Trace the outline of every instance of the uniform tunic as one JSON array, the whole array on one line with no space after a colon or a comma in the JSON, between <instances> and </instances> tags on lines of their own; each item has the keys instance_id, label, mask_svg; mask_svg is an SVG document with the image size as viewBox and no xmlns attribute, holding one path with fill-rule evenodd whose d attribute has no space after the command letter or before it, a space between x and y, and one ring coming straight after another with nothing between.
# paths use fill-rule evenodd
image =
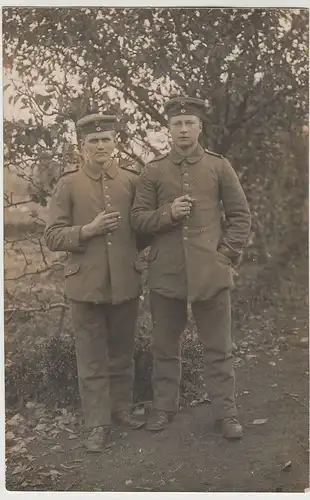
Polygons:
<instances>
[{"instance_id":1,"label":"uniform tunic","mask_svg":"<svg viewBox=\"0 0 310 500\"><path fill-rule=\"evenodd\" d=\"M119 167L114 159L106 173L93 173L86 165L81 169L63 176L60 180L51 199L48 220L45 233L46 244L51 251L69 251L69 258L65 267L65 293L71 300L96 303L108 303L117 304L139 296L141 291L140 274L135 267L135 261L137 257L136 237L130 225L130 213L138 176L134 173ZM107 235L98 235L84 242L80 242L80 231L82 226L88 224L103 210L120 212L121 216L120 225L115 232Z\"/></svg>"},{"instance_id":2,"label":"uniform tunic","mask_svg":"<svg viewBox=\"0 0 310 500\"><path fill-rule=\"evenodd\" d=\"M237 175L228 160L217 154L208 152L199 145L189 157L182 157L174 148L167 154L154 159L142 174L138 183L132 213L132 226L137 231L153 234L152 247L149 256L149 267L148 280L150 289L167 297L185 299L193 302L209 299L222 289L229 288L233 285L231 262L240 258L250 230L250 214L245 195ZM195 200L190 214L179 221L173 221L171 213L171 205L174 199L188 193ZM226 221L225 228L221 223L221 202L225 212Z\"/></svg>"}]
</instances>

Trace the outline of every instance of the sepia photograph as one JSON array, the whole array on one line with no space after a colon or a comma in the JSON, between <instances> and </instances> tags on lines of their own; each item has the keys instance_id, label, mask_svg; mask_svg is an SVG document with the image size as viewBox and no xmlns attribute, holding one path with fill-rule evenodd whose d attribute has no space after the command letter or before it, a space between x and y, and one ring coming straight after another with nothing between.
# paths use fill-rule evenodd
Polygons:
<instances>
[{"instance_id":1,"label":"sepia photograph","mask_svg":"<svg viewBox=\"0 0 310 500\"><path fill-rule=\"evenodd\" d=\"M308 247L309 87L309 12L307 8L82 6L2 6L3 132L3 255L4 335L5 487L8 492L206 492L305 493L309 488L309 276Z\"/></svg>"}]
</instances>

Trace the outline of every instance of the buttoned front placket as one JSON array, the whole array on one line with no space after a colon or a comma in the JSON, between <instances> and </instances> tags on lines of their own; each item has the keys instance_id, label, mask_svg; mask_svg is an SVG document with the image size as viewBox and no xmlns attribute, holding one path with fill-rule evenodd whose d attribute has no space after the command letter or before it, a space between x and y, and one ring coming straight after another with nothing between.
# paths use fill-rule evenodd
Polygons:
<instances>
[{"instance_id":1,"label":"buttoned front placket","mask_svg":"<svg viewBox=\"0 0 310 500\"><path fill-rule=\"evenodd\" d=\"M182 220L182 233L183 245L185 260L186 275L187 287L187 293L189 292L188 287L190 282L190 278L188 275L188 261L189 243L190 245L189 236L189 227L191 214L185 216ZM185 159L182 161L180 166L181 170L181 187L182 195L187 195L191 196L191 188L189 178L189 162Z\"/></svg>"},{"instance_id":2,"label":"buttoned front placket","mask_svg":"<svg viewBox=\"0 0 310 500\"><path fill-rule=\"evenodd\" d=\"M189 181L189 174L188 170L189 164L186 160L183 160L181 164L182 182L182 194L184 195L188 195L192 197L191 192L191 187ZM190 214L184 217L182 221L183 231L183 237L184 241L188 241L188 231L189 227L188 227L190 216Z\"/></svg>"},{"instance_id":3,"label":"buttoned front placket","mask_svg":"<svg viewBox=\"0 0 310 500\"><path fill-rule=\"evenodd\" d=\"M107 212L111 211L112 204L111 191L107 181L107 177L105 173L102 177L102 189L104 206L104 210ZM111 248L112 246L112 233L107 233L105 237L106 243L109 251L110 246ZM110 257L109 255L108 253L108 257Z\"/></svg>"},{"instance_id":4,"label":"buttoned front placket","mask_svg":"<svg viewBox=\"0 0 310 500\"><path fill-rule=\"evenodd\" d=\"M116 181L117 171L117 167L112 163L108 171L102 175L102 187L103 199L106 212L110 212L115 210L115 203L118 201L114 199L116 195L115 184L113 190L113 183L118 182ZM117 272L116 266L117 264L117 258L115 254L114 241L114 233L106 233L105 238L110 278L110 282L112 298L113 303L118 293L117 286L117 281L115 273Z\"/></svg>"}]
</instances>

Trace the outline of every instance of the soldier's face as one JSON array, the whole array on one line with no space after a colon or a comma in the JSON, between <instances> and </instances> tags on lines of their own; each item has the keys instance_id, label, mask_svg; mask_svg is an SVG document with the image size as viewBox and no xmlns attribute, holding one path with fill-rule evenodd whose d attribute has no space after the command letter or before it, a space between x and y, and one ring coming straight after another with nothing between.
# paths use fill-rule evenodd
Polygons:
<instances>
[{"instance_id":1,"label":"soldier's face","mask_svg":"<svg viewBox=\"0 0 310 500\"><path fill-rule=\"evenodd\" d=\"M174 144L183 149L188 148L198 143L199 136L202 130L202 124L200 118L194 115L179 115L170 118L169 123L169 127L172 140Z\"/></svg>"},{"instance_id":2,"label":"soldier's face","mask_svg":"<svg viewBox=\"0 0 310 500\"><path fill-rule=\"evenodd\" d=\"M106 131L95 133L87 134L82 143L82 154L84 159L87 163L103 165L107 160L109 160L115 147L115 131Z\"/></svg>"}]
</instances>

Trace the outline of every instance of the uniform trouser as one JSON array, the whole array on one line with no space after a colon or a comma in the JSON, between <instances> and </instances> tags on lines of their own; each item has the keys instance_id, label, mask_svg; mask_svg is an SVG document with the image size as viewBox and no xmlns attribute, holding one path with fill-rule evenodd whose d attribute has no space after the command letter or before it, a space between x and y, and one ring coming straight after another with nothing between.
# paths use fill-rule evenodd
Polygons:
<instances>
[{"instance_id":1,"label":"uniform trouser","mask_svg":"<svg viewBox=\"0 0 310 500\"><path fill-rule=\"evenodd\" d=\"M134 353L135 335L138 307L138 299L133 299L117 305L107 304L96 304L84 302L72 302L72 317L75 335L75 340L80 398L86 427L91 428L98 426L109 425L111 421L111 413L116 410L129 409L132 405L134 370L133 357Z\"/></svg>"},{"instance_id":2,"label":"uniform trouser","mask_svg":"<svg viewBox=\"0 0 310 500\"><path fill-rule=\"evenodd\" d=\"M229 289L224 289L211 299L192 303L191 307L199 338L204 348L204 360L205 382L211 402L212 412L215 419L219 419L237 414L234 396L235 379L234 375L231 330L231 317L230 294ZM187 301L173 298L168 298L155 292L151 292L150 299L153 322L153 329L152 333L153 341L153 407L159 410L164 410L168 412L177 412L179 403L179 390L181 375L181 349L180 340L187 321Z\"/></svg>"}]
</instances>

